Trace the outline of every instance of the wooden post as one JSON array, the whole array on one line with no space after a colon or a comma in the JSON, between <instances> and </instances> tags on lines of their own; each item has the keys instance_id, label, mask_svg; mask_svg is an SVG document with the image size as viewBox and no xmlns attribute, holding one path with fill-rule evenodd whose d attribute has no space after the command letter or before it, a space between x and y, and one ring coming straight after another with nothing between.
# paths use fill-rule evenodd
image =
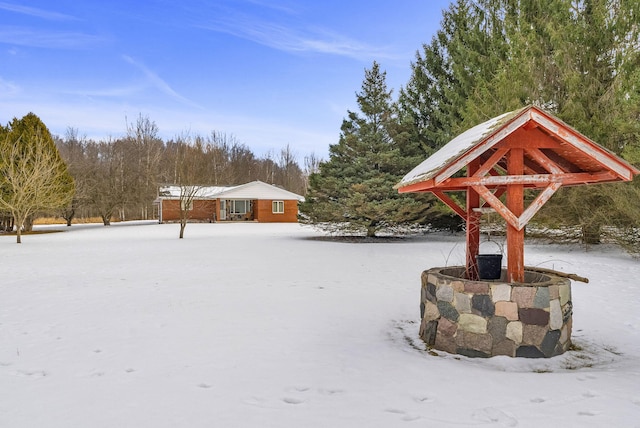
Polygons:
<instances>
[{"instance_id":1,"label":"wooden post","mask_svg":"<svg viewBox=\"0 0 640 428\"><path fill-rule=\"evenodd\" d=\"M524 282L524 227L519 229L508 223L507 224L507 282ZM506 196L507 207L517 218L524 212L524 186L520 184L507 185L507 198ZM520 148L512 148L508 154L507 165L507 174L510 176L524 175L524 150Z\"/></svg>"},{"instance_id":2,"label":"wooden post","mask_svg":"<svg viewBox=\"0 0 640 428\"><path fill-rule=\"evenodd\" d=\"M481 214L473 210L480 207L480 195L471 187L467 187L466 194L466 259L466 278L474 281L479 279L478 269L476 256L478 255L480 243L480 222ZM479 169L479 160L474 160L467 165L467 176L470 177Z\"/></svg>"}]
</instances>

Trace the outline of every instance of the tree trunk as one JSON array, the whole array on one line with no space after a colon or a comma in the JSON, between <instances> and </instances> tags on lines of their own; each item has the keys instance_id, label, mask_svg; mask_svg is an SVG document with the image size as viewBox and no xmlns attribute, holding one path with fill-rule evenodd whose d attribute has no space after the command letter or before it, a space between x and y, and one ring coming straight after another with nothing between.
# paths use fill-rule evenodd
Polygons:
<instances>
[{"instance_id":1,"label":"tree trunk","mask_svg":"<svg viewBox=\"0 0 640 428\"><path fill-rule=\"evenodd\" d=\"M184 230L186 226L186 221L182 221L181 219L180 226L180 231L179 238L182 239L183 239L184 235Z\"/></svg>"},{"instance_id":2,"label":"tree trunk","mask_svg":"<svg viewBox=\"0 0 640 428\"><path fill-rule=\"evenodd\" d=\"M68 211L65 212L63 217L66 221L67 228L68 227L70 227L72 223L72 221L75 216L75 209L70 209L72 210Z\"/></svg>"},{"instance_id":3,"label":"tree trunk","mask_svg":"<svg viewBox=\"0 0 640 428\"><path fill-rule=\"evenodd\" d=\"M582 226L582 240L585 245L593 245L601 243L601 226L598 224L586 224Z\"/></svg>"},{"instance_id":4,"label":"tree trunk","mask_svg":"<svg viewBox=\"0 0 640 428\"><path fill-rule=\"evenodd\" d=\"M17 244L21 244L21 240L22 230L25 220L24 218L21 218L15 215L14 216L15 224L16 228Z\"/></svg>"},{"instance_id":5,"label":"tree trunk","mask_svg":"<svg viewBox=\"0 0 640 428\"><path fill-rule=\"evenodd\" d=\"M72 220L75 218L77 201L76 199L73 199L71 205L66 207L61 210L61 215L64 220L65 218L66 224L67 226L71 226Z\"/></svg>"},{"instance_id":6,"label":"tree trunk","mask_svg":"<svg viewBox=\"0 0 640 428\"><path fill-rule=\"evenodd\" d=\"M108 215L102 215L103 225L106 226L110 226L110 216Z\"/></svg>"},{"instance_id":7,"label":"tree trunk","mask_svg":"<svg viewBox=\"0 0 640 428\"><path fill-rule=\"evenodd\" d=\"M376 236L377 228L375 225L369 225L367 228L367 232L366 236L369 237L374 237Z\"/></svg>"},{"instance_id":8,"label":"tree trunk","mask_svg":"<svg viewBox=\"0 0 640 428\"><path fill-rule=\"evenodd\" d=\"M31 232L33 229L34 220L35 220L34 216L30 215L26 217L23 223L23 228L25 232Z\"/></svg>"}]
</instances>

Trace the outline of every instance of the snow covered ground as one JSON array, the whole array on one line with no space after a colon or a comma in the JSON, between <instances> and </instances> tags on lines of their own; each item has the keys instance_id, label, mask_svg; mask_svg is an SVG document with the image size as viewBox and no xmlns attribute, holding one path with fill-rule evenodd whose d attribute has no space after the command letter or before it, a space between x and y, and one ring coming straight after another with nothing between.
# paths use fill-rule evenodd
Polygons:
<instances>
[{"instance_id":1,"label":"snow covered ground","mask_svg":"<svg viewBox=\"0 0 640 428\"><path fill-rule=\"evenodd\" d=\"M0 427L456 427L477 426L640 427L640 262L610 247L585 249L575 246L526 245L526 263L590 277L591 284L573 283L573 340L578 349L548 360L507 358L471 359L439 352L430 354L418 337L420 274L426 268L463 263L464 237L437 234L384 243L342 243L319 240L321 233L295 224L189 224L183 241L178 239L179 226L139 222L100 226L73 226L62 233L23 236L23 244L15 245L15 237L0 236L0 251L3 273L0 285Z\"/></svg>"}]
</instances>

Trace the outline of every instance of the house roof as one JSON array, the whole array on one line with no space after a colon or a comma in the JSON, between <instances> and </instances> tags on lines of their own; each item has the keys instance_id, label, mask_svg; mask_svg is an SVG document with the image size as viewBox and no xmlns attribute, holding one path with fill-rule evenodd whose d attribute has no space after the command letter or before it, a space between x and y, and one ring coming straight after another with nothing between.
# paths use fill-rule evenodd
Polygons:
<instances>
[{"instance_id":1,"label":"house roof","mask_svg":"<svg viewBox=\"0 0 640 428\"><path fill-rule=\"evenodd\" d=\"M216 195L233 188L232 186L187 186L190 188L194 187L198 187L195 194L195 199L207 199L216 198ZM179 199L181 194L181 186L173 185L168 186L163 186L159 188L159 197L166 199Z\"/></svg>"},{"instance_id":2,"label":"house roof","mask_svg":"<svg viewBox=\"0 0 640 428\"><path fill-rule=\"evenodd\" d=\"M195 199L217 199L221 198L230 199L257 199L280 200L294 200L303 201L305 197L288 191L275 185L271 185L260 181L254 181L238 186L197 186L199 187L196 193ZM170 186L164 186L159 189L159 198L166 199L180 199L181 187L176 185Z\"/></svg>"},{"instance_id":3,"label":"house roof","mask_svg":"<svg viewBox=\"0 0 640 428\"><path fill-rule=\"evenodd\" d=\"M518 145L525 149L526 175L535 175L550 174L556 176L582 174L580 178L584 182L562 183L568 185L610 181L631 181L638 170L611 152L600 146L555 117L534 106L530 106L496 117L467 130L452 140L412 170L394 187L401 192L424 191L437 187L447 190L447 182L456 173L476 159L486 161L493 157L499 159L493 164L506 171L506 158L500 156L500 153L506 154L506 148Z\"/></svg>"},{"instance_id":4,"label":"house roof","mask_svg":"<svg viewBox=\"0 0 640 428\"><path fill-rule=\"evenodd\" d=\"M260 181L255 181L230 188L216 195L216 198L237 199L259 199L282 200L294 200L303 201L304 197L284 189L275 185L271 185Z\"/></svg>"}]
</instances>

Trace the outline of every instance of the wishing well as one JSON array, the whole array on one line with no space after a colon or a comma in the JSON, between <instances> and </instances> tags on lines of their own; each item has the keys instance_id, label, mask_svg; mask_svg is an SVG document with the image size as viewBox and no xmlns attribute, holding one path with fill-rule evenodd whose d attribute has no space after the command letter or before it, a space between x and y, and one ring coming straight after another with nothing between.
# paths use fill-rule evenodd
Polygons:
<instances>
[{"instance_id":1,"label":"wishing well","mask_svg":"<svg viewBox=\"0 0 640 428\"><path fill-rule=\"evenodd\" d=\"M540 108L530 106L504 114L474 127L459 135L407 174L395 188L400 192L431 192L466 221L466 265L458 267L434 267L422 273L420 337L432 348L463 355L486 357L500 355L531 357L551 357L565 352L571 344L572 310L570 274L526 267L524 261L524 227L561 186L572 186L632 180L640 171ZM489 211L498 213L506 222L506 269L500 266L494 276L487 277L479 267L480 231L480 216ZM525 206L525 190L539 193L529 205ZM451 197L452 192L464 193L461 198Z\"/></svg>"}]
</instances>

